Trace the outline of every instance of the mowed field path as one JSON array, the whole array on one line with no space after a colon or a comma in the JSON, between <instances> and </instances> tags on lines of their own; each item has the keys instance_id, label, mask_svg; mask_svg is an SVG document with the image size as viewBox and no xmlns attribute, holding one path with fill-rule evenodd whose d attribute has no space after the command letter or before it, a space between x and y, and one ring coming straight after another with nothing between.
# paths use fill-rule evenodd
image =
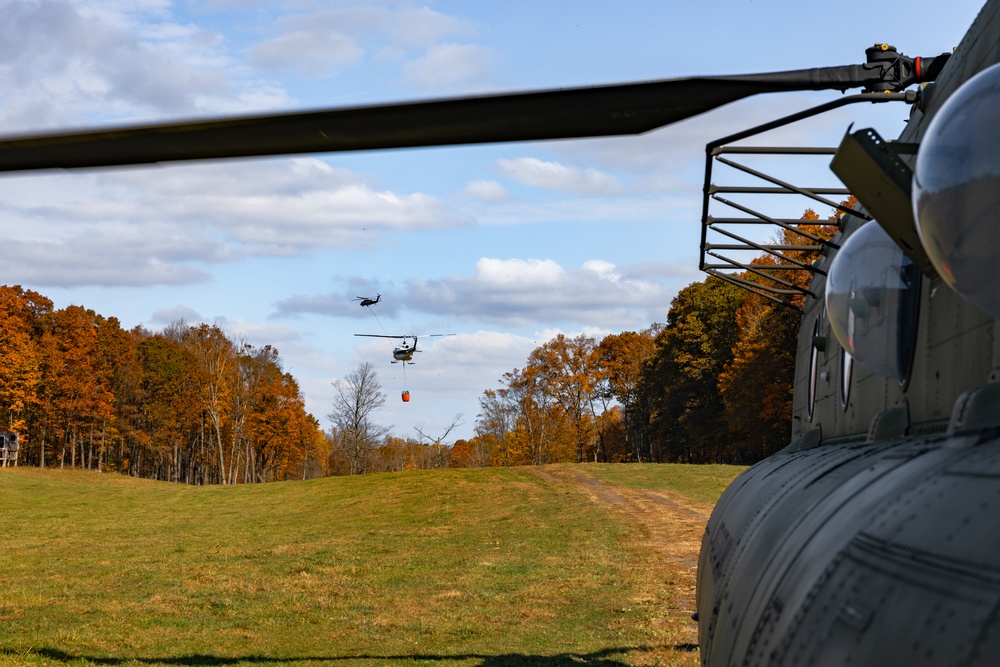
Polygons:
<instances>
[{"instance_id":1,"label":"mowed field path","mask_svg":"<svg viewBox=\"0 0 1000 667\"><path fill-rule=\"evenodd\" d=\"M675 621L682 620L688 647L693 649L697 643L697 625L689 617L695 609L697 567L702 538L712 508L711 504L691 502L671 489L644 489L630 488L603 481L576 467L543 466L527 468L531 473L553 483L561 484L587 494L593 502L602 504L633 528L631 548L647 552L650 571L650 585L666 584L670 586L669 605L664 611Z\"/></svg>"}]
</instances>

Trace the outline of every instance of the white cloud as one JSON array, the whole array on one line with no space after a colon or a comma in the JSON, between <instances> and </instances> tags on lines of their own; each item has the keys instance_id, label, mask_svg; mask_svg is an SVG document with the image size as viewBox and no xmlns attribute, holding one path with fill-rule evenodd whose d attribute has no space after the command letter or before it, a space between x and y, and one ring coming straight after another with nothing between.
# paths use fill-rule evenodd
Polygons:
<instances>
[{"instance_id":1,"label":"white cloud","mask_svg":"<svg viewBox=\"0 0 1000 667\"><path fill-rule=\"evenodd\" d=\"M424 312L503 323L510 326L522 325L528 322L575 322L591 326L624 329L647 325L660 313L665 313L676 288L656 281L629 276L627 270L619 270L608 262L591 260L579 269L568 270L551 260L533 260L483 258L477 262L474 276L454 276L437 280L409 280L406 301L409 308Z\"/></svg>"},{"instance_id":2,"label":"white cloud","mask_svg":"<svg viewBox=\"0 0 1000 667\"><path fill-rule=\"evenodd\" d=\"M468 218L436 198L420 193L400 193L372 188L350 172L334 169L315 159L303 158L292 160L266 160L110 172L33 176L0 180L0 231L6 240L0 254L6 261L5 280L37 281L43 285L99 284L118 285L182 284L207 280L206 265L256 256L276 257L303 256L324 248L374 248L395 232L456 227L468 224Z\"/></svg>"},{"instance_id":3,"label":"white cloud","mask_svg":"<svg viewBox=\"0 0 1000 667\"><path fill-rule=\"evenodd\" d=\"M481 87L484 82L489 80L491 67L496 58L496 53L489 49L478 45L468 44L440 44L429 48L424 55L404 64L401 79L404 84L421 89L447 89Z\"/></svg>"},{"instance_id":4,"label":"white cloud","mask_svg":"<svg viewBox=\"0 0 1000 667\"><path fill-rule=\"evenodd\" d=\"M532 323L572 322L592 327L624 329L647 326L653 321L664 317L672 297L683 283L665 268L665 278L644 265L640 274L601 259L589 260L577 269L567 269L550 259L513 259L481 258L476 262L474 275L455 275L433 280L409 279L403 289L394 288L395 300L391 310L383 311L391 317L397 312L408 311L452 319L488 321L514 327ZM297 295L279 302L275 316L288 316L303 313L313 313L336 317L361 317L351 305L349 292L342 292L310 296Z\"/></svg>"},{"instance_id":5,"label":"white cloud","mask_svg":"<svg viewBox=\"0 0 1000 667\"><path fill-rule=\"evenodd\" d=\"M156 2L127 7L109 3L77 5L66 0L40 0L36 2L5 3L0 34L0 125L6 130L28 130L86 122L101 123L115 120L197 114L245 108L248 103L287 104L287 95L275 84L246 80L241 66L223 51L224 42L215 32L171 21L168 9Z\"/></svg>"},{"instance_id":6,"label":"white cloud","mask_svg":"<svg viewBox=\"0 0 1000 667\"><path fill-rule=\"evenodd\" d=\"M583 270L592 272L602 279L612 282L617 282L621 280L621 276L618 273L614 264L604 260L597 259L585 261L582 265Z\"/></svg>"},{"instance_id":7,"label":"white cloud","mask_svg":"<svg viewBox=\"0 0 1000 667\"><path fill-rule=\"evenodd\" d=\"M476 263L476 281L486 286L499 289L520 289L528 286L535 287L544 287L558 284L565 280L566 272L554 260L545 260L531 259L527 260L517 259L503 260L495 258L481 258Z\"/></svg>"},{"instance_id":8,"label":"white cloud","mask_svg":"<svg viewBox=\"0 0 1000 667\"><path fill-rule=\"evenodd\" d=\"M475 35L476 24L423 7L355 6L294 13L280 17L276 22L277 34L249 48L250 62L257 67L270 70L287 70L314 77L327 76L360 64L369 57L381 62L400 63L415 52L422 54L404 65L402 78L408 85L422 87L456 86L478 81L486 70L491 56L489 51L477 46L441 43L445 38Z\"/></svg>"},{"instance_id":9,"label":"white cloud","mask_svg":"<svg viewBox=\"0 0 1000 667\"><path fill-rule=\"evenodd\" d=\"M177 305L173 307L157 309L153 314L151 318L151 323L159 325L167 325L179 321L183 321L189 324L200 323L205 321L201 314L191 308L181 305Z\"/></svg>"},{"instance_id":10,"label":"white cloud","mask_svg":"<svg viewBox=\"0 0 1000 667\"><path fill-rule=\"evenodd\" d=\"M478 199L486 201L502 201L508 198L509 194L502 184L496 181L490 180L477 180L468 184L465 190L466 194Z\"/></svg>"},{"instance_id":11,"label":"white cloud","mask_svg":"<svg viewBox=\"0 0 1000 667\"><path fill-rule=\"evenodd\" d=\"M0 247L0 264L4 266L3 278L6 283L23 283L49 287L85 285L119 286L180 285L206 282L209 278L208 272L170 255L187 255L187 260L212 249L191 245L188 250L181 250L172 238L157 235L152 229L140 238L121 238L127 234L116 235L113 229L94 229L84 233L67 233L57 238L14 238L5 224L2 231L7 240Z\"/></svg>"},{"instance_id":12,"label":"white cloud","mask_svg":"<svg viewBox=\"0 0 1000 667\"><path fill-rule=\"evenodd\" d=\"M567 166L556 162L544 161L531 157L524 157L513 159L501 159L497 161L498 167L504 174L517 181L530 186L551 190L588 194L606 195L620 192L622 188L620 183L611 175L592 168L582 169Z\"/></svg>"},{"instance_id":13,"label":"white cloud","mask_svg":"<svg viewBox=\"0 0 1000 667\"><path fill-rule=\"evenodd\" d=\"M446 15L424 6L417 8L404 8L394 14L391 20L382 24L387 35L395 44L423 48L432 47L445 38L455 36L472 36L478 31L474 22Z\"/></svg>"},{"instance_id":14,"label":"white cloud","mask_svg":"<svg viewBox=\"0 0 1000 667\"><path fill-rule=\"evenodd\" d=\"M354 39L344 33L333 31L301 30L283 34L254 46L250 51L250 61L254 66L264 69L285 69L316 77L332 74L345 67L358 63L364 57L364 52Z\"/></svg>"}]
</instances>

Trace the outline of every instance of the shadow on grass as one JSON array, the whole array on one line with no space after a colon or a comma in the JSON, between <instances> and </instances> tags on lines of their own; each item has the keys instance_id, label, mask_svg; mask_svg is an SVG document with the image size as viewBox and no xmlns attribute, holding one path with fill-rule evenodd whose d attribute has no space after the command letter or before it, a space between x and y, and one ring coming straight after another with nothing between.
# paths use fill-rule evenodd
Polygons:
<instances>
[{"instance_id":1,"label":"shadow on grass","mask_svg":"<svg viewBox=\"0 0 1000 667\"><path fill-rule=\"evenodd\" d=\"M657 648L691 653L699 648L696 644L678 644L674 646L613 648L586 654L568 653L550 656L515 654L493 655L467 654L449 655L427 654L397 655L368 655L273 657L252 655L248 656L230 657L196 654L187 656L122 658L75 655L57 649L45 648L30 650L27 654L44 658L52 661L85 665L112 666L132 664L189 667L270 664L276 665L301 662L310 663L335 663L353 660L398 661L404 662L427 661L445 662L471 660L480 660L480 667L522 667L526 665L535 665L539 667L580 667L584 665L596 667L626 667L626 663L609 656L619 656L632 651L648 651ZM22 652L0 649L0 656L23 656Z\"/></svg>"}]
</instances>

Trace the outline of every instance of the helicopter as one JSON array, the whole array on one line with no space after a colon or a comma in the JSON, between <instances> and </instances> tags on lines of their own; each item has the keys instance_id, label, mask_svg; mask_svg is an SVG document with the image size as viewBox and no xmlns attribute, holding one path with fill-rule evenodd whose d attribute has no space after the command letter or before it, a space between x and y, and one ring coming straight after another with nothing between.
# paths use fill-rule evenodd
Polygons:
<instances>
[{"instance_id":1,"label":"helicopter","mask_svg":"<svg viewBox=\"0 0 1000 667\"><path fill-rule=\"evenodd\" d=\"M422 351L417 349L418 337L436 337L451 336L455 334L392 335L384 334L356 334L354 336L399 339L403 342L393 348L393 361L390 363L402 363L404 366L408 364L411 365L415 363L412 359L414 353ZM408 341L412 339L412 346Z\"/></svg>"},{"instance_id":2,"label":"helicopter","mask_svg":"<svg viewBox=\"0 0 1000 667\"><path fill-rule=\"evenodd\" d=\"M362 307L369 307L375 305L379 303L381 298L381 294L377 294L376 298L372 299L373 298L367 297L359 296L352 300L359 301L359 305Z\"/></svg>"},{"instance_id":3,"label":"helicopter","mask_svg":"<svg viewBox=\"0 0 1000 667\"><path fill-rule=\"evenodd\" d=\"M403 342L394 347L392 354L393 356L392 364L399 363L403 365L404 387L401 393L401 398L403 402L409 402L411 397L409 390L405 386L405 370L407 365L412 365L415 363L412 359L414 354L422 351L417 349L418 337L438 337L456 335L454 334L403 335L373 334L356 334L354 336L367 337L399 339ZM412 338L412 346L408 341Z\"/></svg>"},{"instance_id":4,"label":"helicopter","mask_svg":"<svg viewBox=\"0 0 1000 667\"><path fill-rule=\"evenodd\" d=\"M832 169L859 204L844 213L833 239L817 241L821 259L795 268L811 274L807 286L758 279L762 268L724 255L727 244L711 240L725 222L709 208L719 201L710 165L744 135L708 141L702 223L702 270L802 311L789 446L745 471L723 494L706 527L698 569L697 612L703 665L996 664L1000 659L1000 542L994 510L1000 498L1000 311L994 274L1000 244L990 225L1000 191L1000 132L995 121L1000 57L1000 0L988 1L953 54L909 58L886 43L867 48L863 64L805 70L689 78L68 132L0 139L0 171L100 167L201 159L640 134L754 95L799 90L859 91L816 109L863 102L897 104L908 110L909 124L896 140L883 139L874 128L846 129L841 145L830 150ZM729 244L766 250L785 268L796 265L779 245L743 238ZM787 229L796 223L764 215L755 217Z\"/></svg>"}]
</instances>

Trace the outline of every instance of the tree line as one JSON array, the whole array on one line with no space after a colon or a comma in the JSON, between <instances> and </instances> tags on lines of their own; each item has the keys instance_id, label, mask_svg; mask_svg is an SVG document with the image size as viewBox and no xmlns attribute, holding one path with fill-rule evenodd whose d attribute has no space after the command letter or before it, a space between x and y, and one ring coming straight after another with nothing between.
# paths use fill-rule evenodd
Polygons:
<instances>
[{"instance_id":1,"label":"tree line","mask_svg":"<svg viewBox=\"0 0 1000 667\"><path fill-rule=\"evenodd\" d=\"M270 346L258 347L228 338L217 326L175 323L156 333L139 327L125 331L115 317L107 318L77 305L55 310L50 299L19 286L0 286L0 428L18 433L21 441L19 463L40 466L67 466L116 471L131 475L193 484L258 482L309 476L324 468L329 446L316 419L305 411L303 398L295 379L283 369L278 351Z\"/></svg>"}]
</instances>

